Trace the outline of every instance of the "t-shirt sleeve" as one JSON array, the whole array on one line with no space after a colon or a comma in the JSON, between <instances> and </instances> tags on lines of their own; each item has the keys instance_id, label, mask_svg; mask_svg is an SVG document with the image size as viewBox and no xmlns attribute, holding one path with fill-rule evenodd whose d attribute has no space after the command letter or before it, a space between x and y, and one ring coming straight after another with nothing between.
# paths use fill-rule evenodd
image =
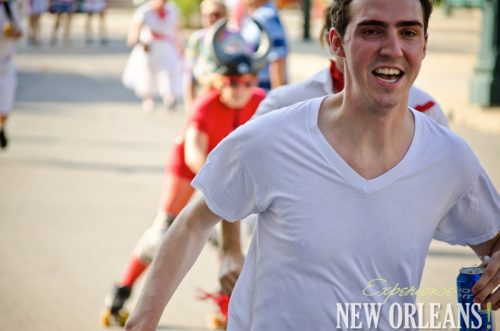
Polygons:
<instances>
[{"instance_id":1,"label":"t-shirt sleeve","mask_svg":"<svg viewBox=\"0 0 500 331\"><path fill-rule=\"evenodd\" d=\"M482 243L494 237L500 230L500 198L495 188L482 168L481 169L479 175L474 182L468 191L460 197L441 221L434 236L435 239L452 244L465 245L474 245Z\"/></svg>"},{"instance_id":2,"label":"t-shirt sleeve","mask_svg":"<svg viewBox=\"0 0 500 331\"><path fill-rule=\"evenodd\" d=\"M209 155L206 162L192 182L192 186L201 191L211 211L229 221L237 221L251 214L261 212L258 203L256 183L241 158L237 130L221 142Z\"/></svg>"}]
</instances>

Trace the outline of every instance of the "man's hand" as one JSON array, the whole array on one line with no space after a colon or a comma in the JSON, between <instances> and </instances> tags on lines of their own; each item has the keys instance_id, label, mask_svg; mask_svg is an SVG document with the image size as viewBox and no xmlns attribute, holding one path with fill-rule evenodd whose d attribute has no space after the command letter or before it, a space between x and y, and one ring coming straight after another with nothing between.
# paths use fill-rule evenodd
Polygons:
<instances>
[{"instance_id":1,"label":"man's hand","mask_svg":"<svg viewBox=\"0 0 500 331\"><path fill-rule=\"evenodd\" d=\"M473 294L475 295L474 300L475 303L479 303L482 305L483 309L487 309L487 303L492 303L492 310L498 310L500 307L500 291L495 291L500 284L500 251L497 251L492 255L490 259L487 263L484 272L479 280L472 289Z\"/></svg>"},{"instance_id":2,"label":"man's hand","mask_svg":"<svg viewBox=\"0 0 500 331\"><path fill-rule=\"evenodd\" d=\"M221 287L221 292L227 295L231 295L237 280L241 272L244 260L244 256L240 250L234 252L221 252L221 264L219 272L219 280Z\"/></svg>"}]
</instances>

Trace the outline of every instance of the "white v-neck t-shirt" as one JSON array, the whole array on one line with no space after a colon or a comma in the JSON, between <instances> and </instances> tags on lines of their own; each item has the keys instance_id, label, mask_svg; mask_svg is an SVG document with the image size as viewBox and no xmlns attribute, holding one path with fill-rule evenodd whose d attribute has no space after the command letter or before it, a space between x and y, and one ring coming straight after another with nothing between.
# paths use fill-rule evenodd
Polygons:
<instances>
[{"instance_id":1,"label":"white v-neck t-shirt","mask_svg":"<svg viewBox=\"0 0 500 331\"><path fill-rule=\"evenodd\" d=\"M215 148L193 182L193 186L201 190L211 211L228 220L239 220L255 212L259 216L244 267L231 298L228 331L338 330L337 303L382 303L386 297L362 294L370 280L384 278L387 285L418 288L430 242L433 238L453 244L478 244L494 237L500 229L500 198L471 150L463 140L425 115L410 109L415 119L414 137L406 154L397 165L377 178L366 180L354 171L332 148L318 128L318 112L323 98L316 98L283 109L249 122L231 134ZM378 330L390 330L387 309L392 303L415 303L415 296L393 296L383 306Z\"/></svg>"}]
</instances>

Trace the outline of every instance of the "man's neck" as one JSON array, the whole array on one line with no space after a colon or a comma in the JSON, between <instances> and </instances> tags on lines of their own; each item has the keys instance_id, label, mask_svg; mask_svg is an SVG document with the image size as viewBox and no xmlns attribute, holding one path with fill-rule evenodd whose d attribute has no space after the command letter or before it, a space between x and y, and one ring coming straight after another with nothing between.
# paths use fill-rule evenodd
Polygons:
<instances>
[{"instance_id":1,"label":"man's neck","mask_svg":"<svg viewBox=\"0 0 500 331\"><path fill-rule=\"evenodd\" d=\"M328 97L321 107L317 125L329 143L335 150L358 174L367 179L374 178L386 172L399 163L406 153L412 141L414 130L414 120L413 116L406 106L390 109L370 109L344 99L344 94Z\"/></svg>"}]
</instances>

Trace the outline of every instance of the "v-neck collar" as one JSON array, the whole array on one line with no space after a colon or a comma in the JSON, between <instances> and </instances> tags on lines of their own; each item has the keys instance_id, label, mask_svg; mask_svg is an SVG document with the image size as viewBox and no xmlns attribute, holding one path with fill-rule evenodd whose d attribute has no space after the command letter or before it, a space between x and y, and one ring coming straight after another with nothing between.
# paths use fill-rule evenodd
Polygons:
<instances>
[{"instance_id":1,"label":"v-neck collar","mask_svg":"<svg viewBox=\"0 0 500 331\"><path fill-rule=\"evenodd\" d=\"M319 150L334 169L352 186L356 189L365 193L372 193L383 189L390 185L397 180L401 178L418 156L422 145L421 141L423 137L421 118L410 108L407 110L412 112L415 120L415 128L411 143L407 151L403 157L395 166L379 176L372 179L366 179L354 170L337 152L328 142L318 127L318 116L321 105L326 97L317 99L311 105L314 109L309 110L308 124L309 130L312 137Z\"/></svg>"}]
</instances>

